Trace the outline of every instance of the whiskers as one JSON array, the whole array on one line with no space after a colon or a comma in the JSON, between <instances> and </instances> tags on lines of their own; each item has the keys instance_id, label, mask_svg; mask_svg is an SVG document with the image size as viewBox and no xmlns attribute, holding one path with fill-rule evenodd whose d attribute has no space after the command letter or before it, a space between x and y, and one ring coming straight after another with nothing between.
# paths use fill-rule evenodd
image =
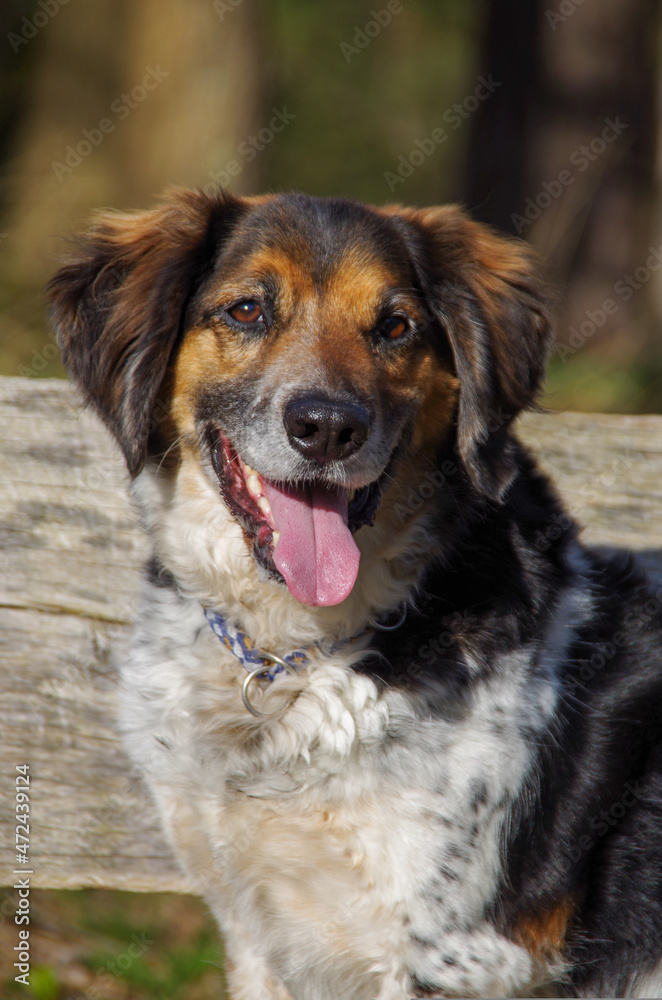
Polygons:
<instances>
[{"instance_id":1,"label":"whiskers","mask_svg":"<svg viewBox=\"0 0 662 1000\"><path fill-rule=\"evenodd\" d=\"M160 459L159 463L157 467L157 474L159 473L164 462L169 454L180 442L184 440L185 435L181 434L173 441L162 455Z\"/></svg>"}]
</instances>

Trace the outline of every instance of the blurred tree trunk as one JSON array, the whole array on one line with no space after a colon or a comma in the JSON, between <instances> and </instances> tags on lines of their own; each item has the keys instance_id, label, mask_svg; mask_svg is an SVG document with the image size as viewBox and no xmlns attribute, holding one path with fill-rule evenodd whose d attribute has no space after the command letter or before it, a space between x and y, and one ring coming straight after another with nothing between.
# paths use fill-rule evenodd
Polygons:
<instances>
[{"instance_id":1,"label":"blurred tree trunk","mask_svg":"<svg viewBox=\"0 0 662 1000\"><path fill-rule=\"evenodd\" d=\"M53 270L59 235L66 234L97 206L147 207L168 183L205 186L224 174L227 163L237 157L237 146L265 122L268 90L255 4L218 1L196 4L176 0L165 5L157 0L98 0L62 6L29 42L32 65L29 106L5 183L6 283L16 288L33 287ZM229 178L235 191L249 191L260 184L260 155L239 162L240 171Z\"/></svg>"},{"instance_id":2,"label":"blurred tree trunk","mask_svg":"<svg viewBox=\"0 0 662 1000\"><path fill-rule=\"evenodd\" d=\"M475 115L464 199L478 217L533 242L548 259L551 275L567 292L567 314L559 329L560 356L597 349L614 361L629 363L650 348L655 329L652 291L655 261L649 259L655 235L651 208L656 199L655 170L655 132L660 0L492 0L484 45L484 68L503 84Z\"/></svg>"},{"instance_id":3,"label":"blurred tree trunk","mask_svg":"<svg viewBox=\"0 0 662 1000\"><path fill-rule=\"evenodd\" d=\"M488 100L482 102L474 116L464 172L464 199L474 216L507 232L513 231L511 215L521 204L525 187L529 142L539 114L539 53L535 44L541 10L539 0L491 0L486 6L489 10L483 42L482 68L485 75L491 74L497 87Z\"/></svg>"}]
</instances>

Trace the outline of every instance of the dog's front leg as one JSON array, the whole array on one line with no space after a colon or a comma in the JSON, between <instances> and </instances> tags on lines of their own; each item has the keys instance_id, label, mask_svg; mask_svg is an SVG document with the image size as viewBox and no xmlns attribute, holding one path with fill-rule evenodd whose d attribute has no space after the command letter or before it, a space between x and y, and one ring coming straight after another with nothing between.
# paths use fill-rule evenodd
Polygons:
<instances>
[{"instance_id":1,"label":"dog's front leg","mask_svg":"<svg viewBox=\"0 0 662 1000\"><path fill-rule=\"evenodd\" d=\"M415 985L414 997L509 997L521 995L535 987L538 976L533 960L527 951L499 934L492 928L485 925L475 930L450 932L445 935L442 943L421 944L417 951L412 978Z\"/></svg>"},{"instance_id":2,"label":"dog's front leg","mask_svg":"<svg viewBox=\"0 0 662 1000\"><path fill-rule=\"evenodd\" d=\"M214 852L204 832L204 817L188 799L152 781L151 788L159 809L165 831L181 866L194 881L197 889L204 897L220 927L225 945L225 968L230 1000L293 1000L291 994L269 968L265 960L251 944L249 931L236 916L236 907L224 876L224 865Z\"/></svg>"},{"instance_id":3,"label":"dog's front leg","mask_svg":"<svg viewBox=\"0 0 662 1000\"><path fill-rule=\"evenodd\" d=\"M238 927L231 929L228 925L227 919L218 922L224 927L224 937L227 955L225 965L229 997L233 1000L293 1000L292 995L268 967L265 961L251 946L243 930Z\"/></svg>"}]
</instances>

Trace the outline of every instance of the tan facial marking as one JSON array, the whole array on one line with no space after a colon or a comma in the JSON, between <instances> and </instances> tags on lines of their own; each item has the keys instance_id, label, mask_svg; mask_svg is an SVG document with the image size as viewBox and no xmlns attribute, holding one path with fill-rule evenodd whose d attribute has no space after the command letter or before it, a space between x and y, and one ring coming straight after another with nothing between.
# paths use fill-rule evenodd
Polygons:
<instances>
[{"instance_id":1,"label":"tan facial marking","mask_svg":"<svg viewBox=\"0 0 662 1000\"><path fill-rule=\"evenodd\" d=\"M278 289L274 332L251 341L220 322L188 330L176 359L173 376L172 412L179 433L195 438L196 403L201 389L262 376L275 387L287 383L309 386L317 381L324 392L353 390L364 398L387 400L418 409L410 451L411 460L419 452L429 460L446 437L457 408L460 384L446 362L439 359L431 347L391 348L387 338L382 351L376 349L369 334L378 321L385 294L394 291L403 305L394 311L420 321L418 296L403 283L404 278L362 248L349 248L320 287L316 285L312 265L301 258L303 249L295 246L291 254L278 249L256 251L207 293L205 306L221 309L236 299L251 298L266 276Z\"/></svg>"},{"instance_id":2,"label":"tan facial marking","mask_svg":"<svg viewBox=\"0 0 662 1000\"><path fill-rule=\"evenodd\" d=\"M422 360L415 377L422 390L424 399L417 415L411 447L413 452L421 451L433 459L437 447L445 440L456 413L459 396L459 381L456 376L431 355L426 355Z\"/></svg>"},{"instance_id":3,"label":"tan facial marking","mask_svg":"<svg viewBox=\"0 0 662 1000\"><path fill-rule=\"evenodd\" d=\"M192 436L196 435L195 422L196 404L201 387L211 386L235 378L244 371L250 359L241 338L221 337L208 326L187 331L174 365L172 411L179 432Z\"/></svg>"}]
</instances>

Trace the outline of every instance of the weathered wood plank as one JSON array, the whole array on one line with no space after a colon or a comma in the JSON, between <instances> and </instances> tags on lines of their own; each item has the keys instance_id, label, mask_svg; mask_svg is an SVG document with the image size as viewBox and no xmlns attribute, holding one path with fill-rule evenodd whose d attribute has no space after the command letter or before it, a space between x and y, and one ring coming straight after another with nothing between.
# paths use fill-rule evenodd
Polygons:
<instances>
[{"instance_id":1,"label":"weathered wood plank","mask_svg":"<svg viewBox=\"0 0 662 1000\"><path fill-rule=\"evenodd\" d=\"M656 416L567 413L563 414L526 414L520 422L520 436L533 450L542 465L552 476L568 511L584 526L582 537L587 544L611 548L626 548L634 550L653 577L662 579L662 417Z\"/></svg>"},{"instance_id":2,"label":"weathered wood plank","mask_svg":"<svg viewBox=\"0 0 662 1000\"><path fill-rule=\"evenodd\" d=\"M16 764L28 763L32 773L31 884L46 887L100 886L138 890L189 890L164 843L148 796L121 749L115 727L117 678L110 652L120 656L136 597L140 569L148 548L126 495L127 478L119 453L104 428L90 413L81 411L67 382L0 378L0 618L1 697L0 858L12 866L14 836L13 787ZM592 544L636 548L650 569L662 579L662 417L571 415L527 415L520 432L553 474L571 513L587 526L584 537ZM0 883L12 883L11 867L0 868Z\"/></svg>"},{"instance_id":3,"label":"weathered wood plank","mask_svg":"<svg viewBox=\"0 0 662 1000\"><path fill-rule=\"evenodd\" d=\"M15 765L29 763L31 778L31 851L32 885L47 887L103 886L123 889L188 891L164 841L151 803L120 747L115 728L117 676L110 659L110 649L121 647L136 599L140 569L148 549L126 495L127 477L118 452L108 433L90 413L82 413L67 382L0 379L0 656L3 669L0 704L1 757L0 858L12 864L15 821L12 809ZM7 868L0 875L2 885L12 881Z\"/></svg>"}]
</instances>

